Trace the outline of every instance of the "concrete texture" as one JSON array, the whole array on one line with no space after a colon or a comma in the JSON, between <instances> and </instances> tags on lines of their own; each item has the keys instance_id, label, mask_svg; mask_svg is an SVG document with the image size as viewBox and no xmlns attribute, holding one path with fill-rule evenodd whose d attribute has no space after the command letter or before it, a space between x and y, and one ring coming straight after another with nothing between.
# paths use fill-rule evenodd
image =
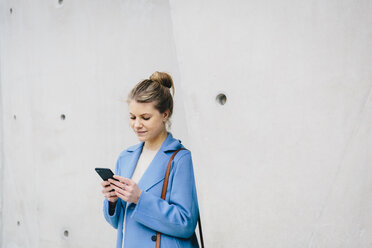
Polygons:
<instances>
[{"instance_id":1,"label":"concrete texture","mask_svg":"<svg viewBox=\"0 0 372 248\"><path fill-rule=\"evenodd\" d=\"M157 70L170 72L174 78L176 90L172 133L192 151L206 247L372 247L372 150L372 92L372 51L372 2L343 0L281 1L195 1L132 0L110 1L87 0L79 1L16 1L2 0L0 4L0 87L1 96L0 171L1 248L33 247L114 247L116 233L103 219L100 180L94 171L95 167L114 167L117 156L124 149L138 142L129 127L127 107L123 100L135 84ZM215 99L220 92L227 96L226 105L220 105Z\"/></svg>"}]
</instances>

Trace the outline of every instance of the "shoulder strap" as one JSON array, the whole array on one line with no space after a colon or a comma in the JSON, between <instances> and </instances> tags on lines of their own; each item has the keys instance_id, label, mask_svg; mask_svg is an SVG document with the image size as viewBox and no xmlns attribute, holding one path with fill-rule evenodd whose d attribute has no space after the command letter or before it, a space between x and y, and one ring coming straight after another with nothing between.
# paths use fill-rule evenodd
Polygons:
<instances>
[{"instance_id":1,"label":"shoulder strap","mask_svg":"<svg viewBox=\"0 0 372 248\"><path fill-rule=\"evenodd\" d=\"M172 161L177 153L181 150L186 150L185 148L181 148L174 152L169 161L168 164L165 177L163 184L161 199L165 200L166 192L168 184L169 177L171 166ZM204 244L203 240L201 223L200 216L200 214L199 213L198 219L199 229L199 233L200 237L201 247L204 248ZM161 235L158 231L156 237L156 248L160 248L160 243Z\"/></svg>"}]
</instances>

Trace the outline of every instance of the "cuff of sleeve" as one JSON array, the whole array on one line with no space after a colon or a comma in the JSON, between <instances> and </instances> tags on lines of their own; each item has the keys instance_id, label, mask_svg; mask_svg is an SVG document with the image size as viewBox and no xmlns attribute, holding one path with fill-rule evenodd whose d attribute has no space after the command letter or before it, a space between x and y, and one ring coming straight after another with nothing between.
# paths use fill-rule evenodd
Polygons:
<instances>
[{"instance_id":1,"label":"cuff of sleeve","mask_svg":"<svg viewBox=\"0 0 372 248\"><path fill-rule=\"evenodd\" d=\"M155 196L148 192L143 191L140 196L140 197L132 214L131 217L135 219L139 222L143 224L148 223L146 222L151 222L152 216L147 213L152 213L152 209L154 202L156 202L155 198L159 198Z\"/></svg>"},{"instance_id":2,"label":"cuff of sleeve","mask_svg":"<svg viewBox=\"0 0 372 248\"><path fill-rule=\"evenodd\" d=\"M104 202L104 209L105 213L109 219L114 218L118 213L119 215L119 208L118 204L120 204L119 202L119 198L118 200L115 204L115 206L109 206L113 203L109 202L105 197Z\"/></svg>"},{"instance_id":3,"label":"cuff of sleeve","mask_svg":"<svg viewBox=\"0 0 372 248\"><path fill-rule=\"evenodd\" d=\"M110 202L109 200L109 215L112 216L114 215L116 207L117 202Z\"/></svg>"}]
</instances>

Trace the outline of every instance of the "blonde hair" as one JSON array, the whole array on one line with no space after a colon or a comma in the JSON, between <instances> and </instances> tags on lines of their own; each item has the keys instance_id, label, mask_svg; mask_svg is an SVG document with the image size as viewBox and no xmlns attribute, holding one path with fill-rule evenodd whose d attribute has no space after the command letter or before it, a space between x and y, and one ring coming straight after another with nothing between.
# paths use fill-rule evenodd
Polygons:
<instances>
[{"instance_id":1,"label":"blonde hair","mask_svg":"<svg viewBox=\"0 0 372 248\"><path fill-rule=\"evenodd\" d=\"M172 78L168 73L164 72L160 72L156 71L147 79L140 81L131 91L128 96L127 103L129 104L133 100L142 103L154 102L155 103L154 107L161 113L163 113L169 109L169 114L167 122L169 129L171 126L170 117L172 116L173 110L173 98L170 90L172 87L173 97L175 93L174 85Z\"/></svg>"}]
</instances>

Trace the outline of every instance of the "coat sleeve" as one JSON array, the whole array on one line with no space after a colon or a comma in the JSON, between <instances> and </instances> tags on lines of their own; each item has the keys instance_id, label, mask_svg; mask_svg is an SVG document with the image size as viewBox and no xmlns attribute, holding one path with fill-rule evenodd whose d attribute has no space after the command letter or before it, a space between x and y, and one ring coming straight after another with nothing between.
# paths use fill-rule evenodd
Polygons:
<instances>
[{"instance_id":1,"label":"coat sleeve","mask_svg":"<svg viewBox=\"0 0 372 248\"><path fill-rule=\"evenodd\" d=\"M115 210L112 216L109 213L109 202L105 197L103 204L103 206L104 216L107 222L116 229L118 228L118 225L121 208L121 204L119 200L116 202Z\"/></svg>"},{"instance_id":2,"label":"coat sleeve","mask_svg":"<svg viewBox=\"0 0 372 248\"><path fill-rule=\"evenodd\" d=\"M120 215L120 212L122 208L121 199L119 198L116 203L115 208L113 215L110 215L110 209L109 202L106 197L103 202L103 210L104 216L107 222L116 229L118 228L119 219ZM119 164L121 157L120 155L117 161L115 170L115 174L119 174Z\"/></svg>"},{"instance_id":3,"label":"coat sleeve","mask_svg":"<svg viewBox=\"0 0 372 248\"><path fill-rule=\"evenodd\" d=\"M170 195L169 203L158 196L153 195L152 193L143 191L131 216L133 218L138 222L156 231L172 236L182 238L189 238L194 233L196 226L199 212L198 207L196 190L191 153L189 152L181 156L177 162L172 183L171 192L166 193Z\"/></svg>"}]
</instances>

